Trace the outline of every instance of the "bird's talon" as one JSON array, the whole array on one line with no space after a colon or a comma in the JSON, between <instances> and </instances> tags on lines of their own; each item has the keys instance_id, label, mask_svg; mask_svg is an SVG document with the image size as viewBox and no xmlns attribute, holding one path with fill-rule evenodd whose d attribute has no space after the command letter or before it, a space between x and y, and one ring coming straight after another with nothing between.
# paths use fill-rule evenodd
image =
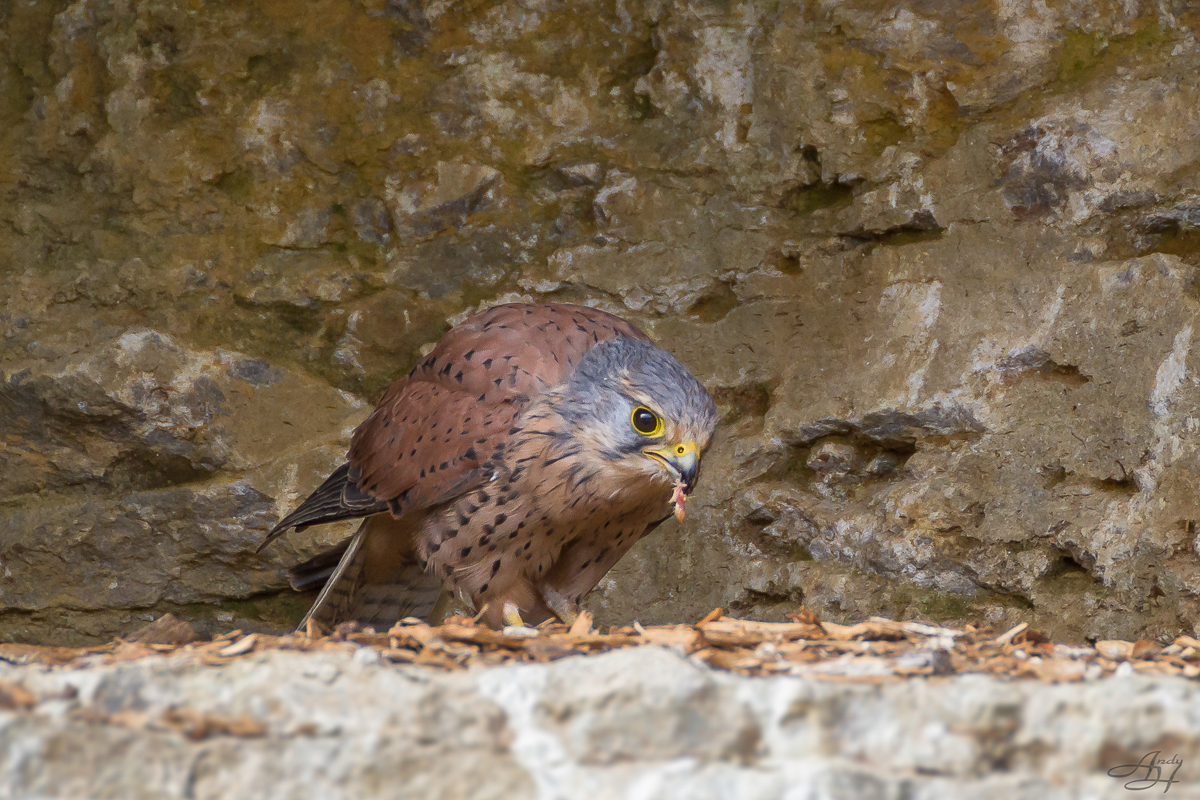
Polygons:
<instances>
[{"instance_id":1,"label":"bird's talon","mask_svg":"<svg viewBox=\"0 0 1200 800\"><path fill-rule=\"evenodd\" d=\"M543 591L544 599L549 607L560 620L569 627L575 622L580 612L578 604L561 595L556 591Z\"/></svg>"},{"instance_id":2,"label":"bird's talon","mask_svg":"<svg viewBox=\"0 0 1200 800\"><path fill-rule=\"evenodd\" d=\"M503 609L503 619L507 626L522 628L527 627L520 614L519 607L512 603L505 603Z\"/></svg>"}]
</instances>

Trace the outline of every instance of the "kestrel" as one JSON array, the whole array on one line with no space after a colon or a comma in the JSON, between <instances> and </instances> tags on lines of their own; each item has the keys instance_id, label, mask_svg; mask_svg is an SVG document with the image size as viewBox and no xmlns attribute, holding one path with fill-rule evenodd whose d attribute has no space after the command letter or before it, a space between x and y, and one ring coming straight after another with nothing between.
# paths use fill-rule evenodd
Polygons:
<instances>
[{"instance_id":1,"label":"kestrel","mask_svg":"<svg viewBox=\"0 0 1200 800\"><path fill-rule=\"evenodd\" d=\"M673 513L682 519L685 500L697 482L701 456L711 442L717 419L712 397L677 359L655 346L641 330L610 314L582 306L513 304L494 307L456 325L408 375L394 382L353 437L346 462L271 531L263 546L290 529L352 518L366 518L352 537L291 570L291 584L297 591L324 586L307 617L330 626L349 619L384 628L407 616L437 616L445 598L454 595L479 612L487 625L534 624L555 616L571 624L582 600L629 548Z\"/></svg>"}]
</instances>

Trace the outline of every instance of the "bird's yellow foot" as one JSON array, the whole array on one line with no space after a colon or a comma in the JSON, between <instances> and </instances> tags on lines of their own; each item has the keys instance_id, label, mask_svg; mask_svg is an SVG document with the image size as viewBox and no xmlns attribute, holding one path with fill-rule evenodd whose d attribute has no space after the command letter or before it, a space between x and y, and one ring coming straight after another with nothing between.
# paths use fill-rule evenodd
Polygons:
<instances>
[{"instance_id":1,"label":"bird's yellow foot","mask_svg":"<svg viewBox=\"0 0 1200 800\"><path fill-rule=\"evenodd\" d=\"M515 604L510 602L505 602L503 609L503 618L507 626L508 625L522 627L526 627L524 622L521 616L519 607Z\"/></svg>"},{"instance_id":2,"label":"bird's yellow foot","mask_svg":"<svg viewBox=\"0 0 1200 800\"><path fill-rule=\"evenodd\" d=\"M537 630L527 625L521 617L519 607L515 604L510 602L506 602L503 607L503 619L506 624L502 632L507 635L518 637L533 637L537 636Z\"/></svg>"},{"instance_id":3,"label":"bird's yellow foot","mask_svg":"<svg viewBox=\"0 0 1200 800\"><path fill-rule=\"evenodd\" d=\"M569 626L573 625L579 615L580 611L578 604L567 598L550 591L544 591L543 596L545 601L549 607L562 622Z\"/></svg>"}]
</instances>

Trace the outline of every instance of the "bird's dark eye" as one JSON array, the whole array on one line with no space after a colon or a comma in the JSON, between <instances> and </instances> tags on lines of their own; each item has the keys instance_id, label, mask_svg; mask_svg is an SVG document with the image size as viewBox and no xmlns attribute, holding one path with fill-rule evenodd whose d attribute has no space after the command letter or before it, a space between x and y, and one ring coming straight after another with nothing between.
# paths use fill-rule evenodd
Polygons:
<instances>
[{"instance_id":1,"label":"bird's dark eye","mask_svg":"<svg viewBox=\"0 0 1200 800\"><path fill-rule=\"evenodd\" d=\"M638 406L633 411L631 417L631 422L634 429L638 432L646 436L654 436L660 434L663 428L663 424L660 418L651 410L643 406Z\"/></svg>"}]
</instances>

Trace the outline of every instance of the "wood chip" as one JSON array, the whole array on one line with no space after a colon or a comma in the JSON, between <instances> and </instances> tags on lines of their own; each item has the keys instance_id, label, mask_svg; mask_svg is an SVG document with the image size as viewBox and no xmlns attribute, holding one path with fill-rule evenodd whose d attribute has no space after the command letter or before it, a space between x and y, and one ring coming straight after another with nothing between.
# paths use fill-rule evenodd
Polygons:
<instances>
[{"instance_id":1,"label":"wood chip","mask_svg":"<svg viewBox=\"0 0 1200 800\"><path fill-rule=\"evenodd\" d=\"M117 662L137 660L158 652L140 643L132 642L120 642L111 654L110 659Z\"/></svg>"},{"instance_id":2,"label":"wood chip","mask_svg":"<svg viewBox=\"0 0 1200 800\"><path fill-rule=\"evenodd\" d=\"M1010 643L1016 636L1028 628L1028 622L1022 622L1007 631L994 639L993 643L997 645L1002 645Z\"/></svg>"},{"instance_id":3,"label":"wood chip","mask_svg":"<svg viewBox=\"0 0 1200 800\"><path fill-rule=\"evenodd\" d=\"M178 651L199 663L221 667L254 652L270 650L353 652L372 647L385 662L448 670L541 661L647 645L668 646L714 668L764 676L785 673L824 679L877 682L967 672L1057 682L1135 672L1200 680L1200 639L1181 635L1166 649L1149 640L1134 642L1107 640L1091 646L1052 644L1044 633L1021 624L992 639L990 629L967 626L960 630L913 620L901 622L875 617L851 626L821 622L807 610L792 616L791 622L777 623L730 618L717 608L696 625L628 626L611 628L604 634L594 631L591 616L582 612L571 626L548 620L536 627L493 631L473 618L455 615L438 627L407 618L384 634L356 625L342 625L325 637L318 626L282 636L230 632L207 642L180 644L125 640L91 648L59 648L0 643L0 659L18 663L38 663L59 668L75 668L86 664L127 661ZM187 736L259 735L257 723L221 718L206 719L180 711L169 723ZM33 701L23 689L0 682L0 708L25 708ZM161 719L128 718L123 724L168 725Z\"/></svg>"},{"instance_id":4,"label":"wood chip","mask_svg":"<svg viewBox=\"0 0 1200 800\"><path fill-rule=\"evenodd\" d=\"M580 636L590 634L592 629L593 615L587 611L582 611L571 625L568 634L572 636Z\"/></svg>"},{"instance_id":5,"label":"wood chip","mask_svg":"<svg viewBox=\"0 0 1200 800\"><path fill-rule=\"evenodd\" d=\"M251 634L221 649L216 654L222 657L232 657L247 654L253 651L258 640L258 634Z\"/></svg>"},{"instance_id":6,"label":"wood chip","mask_svg":"<svg viewBox=\"0 0 1200 800\"><path fill-rule=\"evenodd\" d=\"M702 641L701 634L694 627L685 625L675 626L654 626L645 630L641 637L643 642L672 648L684 654L689 654L700 648Z\"/></svg>"},{"instance_id":7,"label":"wood chip","mask_svg":"<svg viewBox=\"0 0 1200 800\"><path fill-rule=\"evenodd\" d=\"M37 663L51 666L68 664L80 658L90 655L110 652L115 649L116 643L90 648L74 648L32 645L13 643L0 644L0 659L15 664Z\"/></svg>"},{"instance_id":8,"label":"wood chip","mask_svg":"<svg viewBox=\"0 0 1200 800\"><path fill-rule=\"evenodd\" d=\"M384 647L389 646L390 640L389 634L381 633L357 633L346 636L347 640L359 645L373 647Z\"/></svg>"},{"instance_id":9,"label":"wood chip","mask_svg":"<svg viewBox=\"0 0 1200 800\"><path fill-rule=\"evenodd\" d=\"M1072 682L1082 680L1086 672L1086 664L1078 660L1053 658L1043 660L1033 666L1034 673L1043 680L1056 683L1061 682Z\"/></svg>"},{"instance_id":10,"label":"wood chip","mask_svg":"<svg viewBox=\"0 0 1200 800\"><path fill-rule=\"evenodd\" d=\"M569 645L569 639L565 637L554 637L552 638L533 638L524 640L522 649L526 653L533 656L535 660L544 661L554 660L564 657L579 654L577 650Z\"/></svg>"},{"instance_id":11,"label":"wood chip","mask_svg":"<svg viewBox=\"0 0 1200 800\"><path fill-rule=\"evenodd\" d=\"M1027 628L1012 639L1012 644L1049 644L1051 641L1049 636L1043 631L1032 628Z\"/></svg>"},{"instance_id":12,"label":"wood chip","mask_svg":"<svg viewBox=\"0 0 1200 800\"><path fill-rule=\"evenodd\" d=\"M762 663L762 659L750 653L742 652L735 652L727 650L714 648L706 648L696 652L692 657L703 661L714 667L729 670L741 670L748 669L758 666Z\"/></svg>"},{"instance_id":13,"label":"wood chip","mask_svg":"<svg viewBox=\"0 0 1200 800\"><path fill-rule=\"evenodd\" d=\"M824 622L822 625L829 639L843 641L857 640L896 641L906 638L905 632L902 626L896 623L884 625L874 621L869 621L849 626L838 625L833 623Z\"/></svg>"},{"instance_id":14,"label":"wood chip","mask_svg":"<svg viewBox=\"0 0 1200 800\"><path fill-rule=\"evenodd\" d=\"M594 649L599 649L623 647L639 643L642 638L633 633L599 634L594 633L583 636L572 637L572 642L576 644Z\"/></svg>"},{"instance_id":15,"label":"wood chip","mask_svg":"<svg viewBox=\"0 0 1200 800\"><path fill-rule=\"evenodd\" d=\"M0 681L0 710L25 710L33 707L37 702L36 698L19 684L7 681Z\"/></svg>"},{"instance_id":16,"label":"wood chip","mask_svg":"<svg viewBox=\"0 0 1200 800\"><path fill-rule=\"evenodd\" d=\"M508 627L502 633L483 626L445 624L438 629L438 636L443 639L505 647L512 649L520 649L530 636L515 636L508 634ZM536 630L532 635L537 636Z\"/></svg>"},{"instance_id":17,"label":"wood chip","mask_svg":"<svg viewBox=\"0 0 1200 800\"><path fill-rule=\"evenodd\" d=\"M381 652L382 657L390 661L397 663L411 663L416 659L417 653L412 650L400 648L384 648Z\"/></svg>"},{"instance_id":18,"label":"wood chip","mask_svg":"<svg viewBox=\"0 0 1200 800\"><path fill-rule=\"evenodd\" d=\"M428 666L432 666L447 669L452 669L460 666L455 661L439 651L427 648L421 651L412 663Z\"/></svg>"},{"instance_id":19,"label":"wood chip","mask_svg":"<svg viewBox=\"0 0 1200 800\"><path fill-rule=\"evenodd\" d=\"M434 639L439 638L432 626L423 623L419 625L401 626L394 626L388 633L389 638L393 641L393 646L414 646L418 649Z\"/></svg>"},{"instance_id":20,"label":"wood chip","mask_svg":"<svg viewBox=\"0 0 1200 800\"><path fill-rule=\"evenodd\" d=\"M230 663L234 660L232 657L228 658L206 653L200 655L200 663L201 663L207 666L223 666Z\"/></svg>"},{"instance_id":21,"label":"wood chip","mask_svg":"<svg viewBox=\"0 0 1200 800\"><path fill-rule=\"evenodd\" d=\"M900 628L906 633L915 634L928 637L935 637L951 639L964 635L963 631L912 621L900 623ZM892 621L872 616L869 621L886 627L897 624Z\"/></svg>"},{"instance_id":22,"label":"wood chip","mask_svg":"<svg viewBox=\"0 0 1200 800\"><path fill-rule=\"evenodd\" d=\"M778 623L760 622L723 617L697 626L708 644L730 647L735 646L753 646L766 641L780 642L806 638L823 637L825 633L821 626L802 623Z\"/></svg>"},{"instance_id":23,"label":"wood chip","mask_svg":"<svg viewBox=\"0 0 1200 800\"><path fill-rule=\"evenodd\" d=\"M1132 658L1143 659L1153 658L1162 652L1161 646L1154 642L1146 640L1139 640L1132 646Z\"/></svg>"},{"instance_id":24,"label":"wood chip","mask_svg":"<svg viewBox=\"0 0 1200 800\"><path fill-rule=\"evenodd\" d=\"M797 613L791 614L788 617L794 622L820 626L822 623L815 614L806 608L802 607Z\"/></svg>"},{"instance_id":25,"label":"wood chip","mask_svg":"<svg viewBox=\"0 0 1200 800\"><path fill-rule=\"evenodd\" d=\"M1095 643L1094 647L1099 654L1105 658L1115 661L1127 660L1133 656L1134 644L1130 642L1121 640L1103 640Z\"/></svg>"}]
</instances>

